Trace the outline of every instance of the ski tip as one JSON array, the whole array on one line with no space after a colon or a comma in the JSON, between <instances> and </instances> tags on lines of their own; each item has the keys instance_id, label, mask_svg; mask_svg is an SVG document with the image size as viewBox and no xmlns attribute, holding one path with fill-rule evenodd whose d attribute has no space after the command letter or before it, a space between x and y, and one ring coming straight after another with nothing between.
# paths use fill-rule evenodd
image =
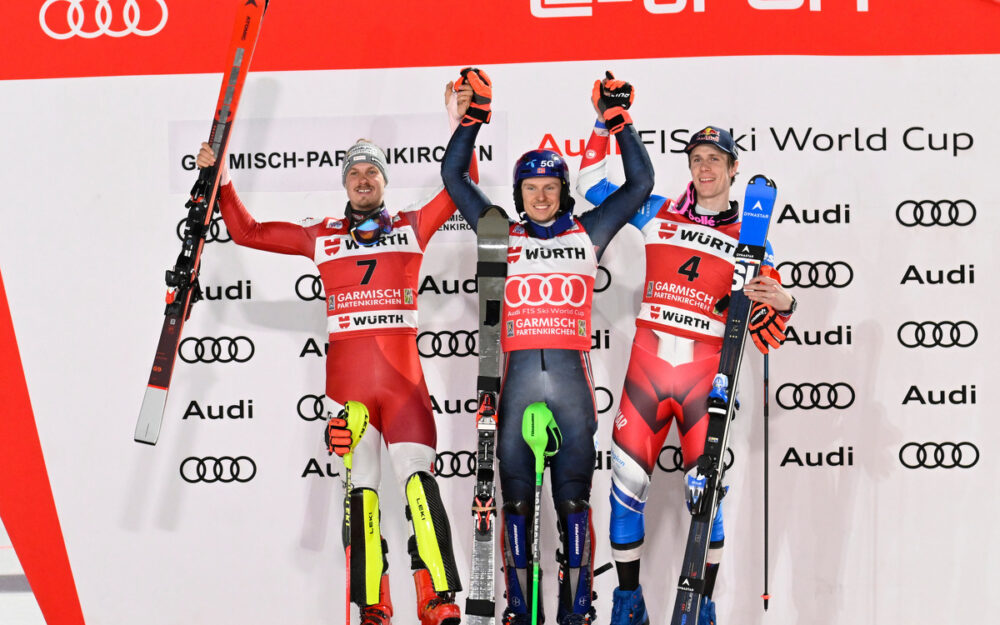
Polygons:
<instances>
[{"instance_id":1,"label":"ski tip","mask_svg":"<svg viewBox=\"0 0 1000 625\"><path fill-rule=\"evenodd\" d=\"M500 215L507 216L503 208L497 205L486 205L481 212L480 217L487 216L485 215L496 212Z\"/></svg>"},{"instance_id":2,"label":"ski tip","mask_svg":"<svg viewBox=\"0 0 1000 625\"><path fill-rule=\"evenodd\" d=\"M764 185L776 189L776 185L774 181L761 174L756 174L749 180L748 185Z\"/></svg>"}]
</instances>

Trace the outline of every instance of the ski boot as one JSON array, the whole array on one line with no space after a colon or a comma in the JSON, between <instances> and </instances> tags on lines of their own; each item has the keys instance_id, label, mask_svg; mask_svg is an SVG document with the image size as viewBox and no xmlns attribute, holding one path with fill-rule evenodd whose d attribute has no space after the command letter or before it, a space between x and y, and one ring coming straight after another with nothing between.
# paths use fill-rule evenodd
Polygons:
<instances>
[{"instance_id":1,"label":"ski boot","mask_svg":"<svg viewBox=\"0 0 1000 625\"><path fill-rule=\"evenodd\" d=\"M641 585L634 590L625 591L615 588L612 599L612 611L610 625L649 625L649 619L644 602Z\"/></svg>"},{"instance_id":2,"label":"ski boot","mask_svg":"<svg viewBox=\"0 0 1000 625\"><path fill-rule=\"evenodd\" d=\"M508 608L504 610L501 620L501 625L530 625L531 622L529 614L515 613Z\"/></svg>"},{"instance_id":3,"label":"ski boot","mask_svg":"<svg viewBox=\"0 0 1000 625\"><path fill-rule=\"evenodd\" d=\"M460 609L454 602L454 593L450 592L444 593L437 593L434 589L429 570L422 569L414 572L417 602L417 612L421 625L460 625Z\"/></svg>"},{"instance_id":4,"label":"ski boot","mask_svg":"<svg viewBox=\"0 0 1000 625\"><path fill-rule=\"evenodd\" d=\"M589 611L585 613L568 613L558 619L559 625L591 625L596 619L596 611L592 606Z\"/></svg>"},{"instance_id":5,"label":"ski boot","mask_svg":"<svg viewBox=\"0 0 1000 625\"><path fill-rule=\"evenodd\" d=\"M361 607L361 625L391 625L391 617L393 614L393 609L389 592L389 576L384 574L381 578L378 603Z\"/></svg>"},{"instance_id":6,"label":"ski boot","mask_svg":"<svg viewBox=\"0 0 1000 625\"><path fill-rule=\"evenodd\" d=\"M717 625L715 606L714 602L707 597L703 597L699 614L698 625Z\"/></svg>"}]
</instances>

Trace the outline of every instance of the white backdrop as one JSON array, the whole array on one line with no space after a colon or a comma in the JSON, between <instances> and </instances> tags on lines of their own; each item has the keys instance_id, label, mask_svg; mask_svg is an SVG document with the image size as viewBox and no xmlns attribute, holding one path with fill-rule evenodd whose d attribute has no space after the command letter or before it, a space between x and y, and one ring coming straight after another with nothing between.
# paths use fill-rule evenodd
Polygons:
<instances>
[{"instance_id":1,"label":"white backdrop","mask_svg":"<svg viewBox=\"0 0 1000 625\"><path fill-rule=\"evenodd\" d=\"M709 123L732 127L746 149L733 198L752 174L765 173L778 183L780 210L770 234L779 261L847 263L852 279L843 287L792 286L801 304L792 324L802 339L841 329L841 344L786 344L771 361L771 623L936 623L979 619L1000 609L993 587L1000 547L993 529L997 426L986 418L988 359L1000 346L987 321L995 300L996 156L1000 143L993 104L1000 91L996 56L872 58L758 57L614 62L611 69L638 87L633 117L647 139L657 175L656 193L676 196L686 181L685 161L668 137ZM247 336L256 350L245 364L177 364L160 443L152 448L131 441L161 321L164 272L180 250L175 231L193 174L181 164L207 133L219 82L216 74L0 82L3 200L0 261L50 478L84 612L89 624L336 623L342 620L344 565L339 533L341 486L322 444L322 423L299 417L300 398L323 390L323 359L305 348L324 342L324 307L296 295L296 280L315 271L310 262L212 242L206 249L202 281L213 295L242 283L242 299L201 301L184 331L187 337ZM231 152L281 154L280 167L233 171L243 198L258 221L341 214L344 199L337 167L321 166L319 157L366 135L388 148L444 146L448 136L440 91L455 67L361 71L257 73L248 78ZM549 136L578 153L594 119L588 93L604 62L487 66L494 80L496 121L481 131L483 187L496 202L509 206L511 160ZM716 595L721 623L761 623L763 548L761 358L753 356L745 373L726 508L728 545ZM603 262L613 278L595 300L595 381L611 393L600 423L600 448L607 451L643 276L639 234L629 227L614 241ZM679 474L656 472L650 497L643 581L654 624L668 621L687 525ZM444 412L474 396L475 357L428 357L423 368L438 405L439 451L470 450L475 439L472 414ZM414 620L400 488L386 479L382 498L397 621ZM474 237L466 229L439 232L428 248L423 274L443 291L473 277ZM438 294L421 292L421 332L475 329L475 294ZM968 348L906 348L896 334L904 322L946 321L975 323L977 340ZM187 456L252 457L257 473L245 484L188 484L178 469ZM976 207L969 226L903 227L895 216L901 202L963 200ZM845 409L781 408L772 396L782 384L849 384L855 400ZM469 566L471 478L441 478L463 579ZM438 163L395 164L390 168L389 205L400 209L439 185ZM970 442L962 448L967 469L905 468L899 452L906 442ZM602 461L593 481L598 565L610 560L607 536L609 471ZM205 412L243 401L252 419L183 419L194 401ZM965 268L963 284L900 284L911 264L921 276ZM597 578L599 615L608 618L614 573ZM545 552L557 546L551 504L543 512ZM844 466L799 466L807 461L843 449ZM924 399L963 388L942 406L913 400L913 386ZM837 134L851 134L842 147L826 148ZM288 152L316 162L286 165ZM788 129L810 144L796 149Z\"/></svg>"}]
</instances>

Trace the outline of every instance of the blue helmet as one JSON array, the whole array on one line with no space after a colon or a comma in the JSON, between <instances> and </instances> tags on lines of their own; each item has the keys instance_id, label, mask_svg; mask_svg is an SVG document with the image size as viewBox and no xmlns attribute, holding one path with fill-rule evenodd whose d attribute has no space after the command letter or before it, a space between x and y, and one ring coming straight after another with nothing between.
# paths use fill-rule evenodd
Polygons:
<instances>
[{"instance_id":1,"label":"blue helmet","mask_svg":"<svg viewBox=\"0 0 1000 625\"><path fill-rule=\"evenodd\" d=\"M521 189L521 183L524 179L540 177L554 177L561 179L560 207L557 216L572 211L575 201L570 195L570 185L569 168L563 157L556 151L540 149L524 153L516 162L513 173L513 194L516 211L521 219L525 219Z\"/></svg>"}]
</instances>

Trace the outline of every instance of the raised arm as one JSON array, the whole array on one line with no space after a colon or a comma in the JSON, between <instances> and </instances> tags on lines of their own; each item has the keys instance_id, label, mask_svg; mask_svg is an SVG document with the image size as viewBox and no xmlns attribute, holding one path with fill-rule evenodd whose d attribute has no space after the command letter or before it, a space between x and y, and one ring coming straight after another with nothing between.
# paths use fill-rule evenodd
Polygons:
<instances>
[{"instance_id":1,"label":"raised arm","mask_svg":"<svg viewBox=\"0 0 1000 625\"><path fill-rule=\"evenodd\" d=\"M278 253L313 257L315 248L314 237L310 235L306 227L288 222L269 222L259 223L251 216L237 194L229 174L227 165L223 163L220 175L219 206L228 231L233 241L238 244L256 249ZM210 166L216 160L208 143L202 143L197 159L198 167Z\"/></svg>"},{"instance_id":2,"label":"raised arm","mask_svg":"<svg viewBox=\"0 0 1000 625\"><path fill-rule=\"evenodd\" d=\"M608 72L606 80L594 82L593 103L621 148L626 182L608 196L593 210L579 217L596 248L599 259L613 237L643 205L653 189L654 173L650 159L633 126L631 118L627 110L631 104L634 96L632 88L627 82L617 80Z\"/></svg>"},{"instance_id":3,"label":"raised arm","mask_svg":"<svg viewBox=\"0 0 1000 625\"><path fill-rule=\"evenodd\" d=\"M610 156L610 134L602 118L597 119L585 148L575 190L594 206L598 206L620 187L616 184L610 181L607 174L607 166ZM646 200L640 210L631 217L628 222L640 230L656 215L668 199L662 195L651 194Z\"/></svg>"},{"instance_id":4,"label":"raised arm","mask_svg":"<svg viewBox=\"0 0 1000 625\"><path fill-rule=\"evenodd\" d=\"M454 85L455 91L471 90L472 96L471 103L465 113L459 126L455 129L449 142L443 159L441 169L444 186L462 215L475 231L477 228L479 215L486 206L492 203L478 187L469 172L469 166L478 132L483 123L488 123L491 116L490 110L492 94L491 82L484 71L473 68L464 68L461 77Z\"/></svg>"},{"instance_id":5,"label":"raised arm","mask_svg":"<svg viewBox=\"0 0 1000 625\"><path fill-rule=\"evenodd\" d=\"M421 247L425 248L433 234L452 216L456 207L450 196L443 187L439 187L433 196L419 204L420 208L410 211L405 211L416 228ZM445 87L444 100L449 119L449 128L452 133L460 125L470 106L473 94L472 87L467 84L456 86L449 81ZM478 167L474 155L468 162L468 170L471 180L478 181Z\"/></svg>"}]
</instances>

